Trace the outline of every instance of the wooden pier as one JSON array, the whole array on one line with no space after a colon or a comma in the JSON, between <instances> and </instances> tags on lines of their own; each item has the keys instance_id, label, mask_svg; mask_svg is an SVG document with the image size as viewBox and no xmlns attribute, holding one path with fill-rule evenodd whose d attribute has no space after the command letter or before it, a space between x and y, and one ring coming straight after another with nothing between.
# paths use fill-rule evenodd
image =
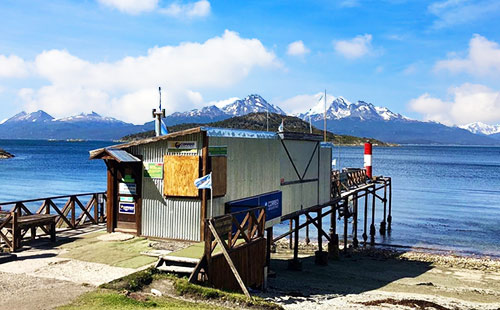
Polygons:
<instances>
[{"instance_id":1,"label":"wooden pier","mask_svg":"<svg viewBox=\"0 0 500 310\"><path fill-rule=\"evenodd\" d=\"M21 242L27 233L30 232L31 240L35 240L38 229L50 237L51 241L56 241L56 228L76 229L91 224L105 223L106 221L104 206L106 199L106 193L100 193L90 193L62 196L57 196L27 200L0 203L2 210L8 209L8 211L0 211L0 241L6 244L12 253L16 251L21 247ZM27 206L27 204L37 204L38 202L40 205L36 212L32 212ZM64 202L62 206L58 205L60 201ZM77 217L77 209L80 213Z\"/></svg>"}]
</instances>

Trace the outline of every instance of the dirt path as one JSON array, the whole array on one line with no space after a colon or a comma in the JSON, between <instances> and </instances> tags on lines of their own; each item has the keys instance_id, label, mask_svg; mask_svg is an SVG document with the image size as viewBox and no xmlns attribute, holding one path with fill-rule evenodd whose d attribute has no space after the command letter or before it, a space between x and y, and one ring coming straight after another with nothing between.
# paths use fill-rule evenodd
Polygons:
<instances>
[{"instance_id":1,"label":"dirt path","mask_svg":"<svg viewBox=\"0 0 500 310\"><path fill-rule=\"evenodd\" d=\"M330 261L329 266L318 266L314 264L314 257L303 258L303 271L297 272L287 270L286 255L276 255L272 262L272 270L276 271L277 277L269 280L270 291L263 296L281 304L287 309L437 309L441 310L452 309L500 309L500 262L495 261L413 253L397 254L382 251L354 253L351 257L344 257L337 261Z\"/></svg>"}]
</instances>

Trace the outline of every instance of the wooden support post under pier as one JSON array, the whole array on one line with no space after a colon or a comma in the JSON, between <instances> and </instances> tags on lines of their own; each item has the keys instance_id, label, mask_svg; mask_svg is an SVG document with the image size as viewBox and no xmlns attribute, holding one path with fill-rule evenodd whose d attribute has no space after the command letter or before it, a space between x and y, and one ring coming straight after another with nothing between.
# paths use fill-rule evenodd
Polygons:
<instances>
[{"instance_id":1,"label":"wooden support post under pier","mask_svg":"<svg viewBox=\"0 0 500 310\"><path fill-rule=\"evenodd\" d=\"M373 188L372 197L372 214L370 230L370 241L371 245L374 245L375 241L375 234L376 230L375 225L375 209L376 203L375 198L375 187Z\"/></svg>"},{"instance_id":2,"label":"wooden support post under pier","mask_svg":"<svg viewBox=\"0 0 500 310\"><path fill-rule=\"evenodd\" d=\"M290 223L290 231L293 231L294 238L293 259L289 260L288 263L288 269L294 271L301 271L302 269L302 263L299 259L298 256L299 244L298 246L299 238L299 216L297 216L292 220L291 218ZM295 223L295 229L294 231L292 225L293 220ZM292 234L290 234L290 244L292 240Z\"/></svg>"},{"instance_id":3,"label":"wooden support post under pier","mask_svg":"<svg viewBox=\"0 0 500 310\"><path fill-rule=\"evenodd\" d=\"M364 246L368 245L367 244L368 235L367 234L367 225L368 217L367 219L368 207L368 190L365 191L364 204L364 230L362 237L364 242Z\"/></svg>"},{"instance_id":4,"label":"wooden support post under pier","mask_svg":"<svg viewBox=\"0 0 500 310\"><path fill-rule=\"evenodd\" d=\"M336 231L336 221L337 223L336 214L336 206L332 205L331 209L330 220L331 225L330 230L330 243L329 241L328 246L329 258L332 259L338 259L339 257L339 244L338 235Z\"/></svg>"},{"instance_id":5,"label":"wooden support post under pier","mask_svg":"<svg viewBox=\"0 0 500 310\"><path fill-rule=\"evenodd\" d=\"M323 215L322 213L322 209L317 210L317 220L318 242L318 251L315 252L315 264L320 265L328 265L328 252L323 251L323 247L322 242L323 234L324 232L322 226L322 219ZM328 237L328 234L327 236L325 232L326 237Z\"/></svg>"},{"instance_id":6,"label":"wooden support post under pier","mask_svg":"<svg viewBox=\"0 0 500 310\"><path fill-rule=\"evenodd\" d=\"M392 180L391 178L387 179L389 180L389 208L387 220L388 227L387 228L389 232L391 231L392 215L391 216L392 208Z\"/></svg>"},{"instance_id":7,"label":"wooden support post under pier","mask_svg":"<svg viewBox=\"0 0 500 310\"><path fill-rule=\"evenodd\" d=\"M358 226L358 194L354 192L353 199L353 243L353 247L356 248L358 247L359 243L357 236Z\"/></svg>"},{"instance_id":8,"label":"wooden support post under pier","mask_svg":"<svg viewBox=\"0 0 500 310\"><path fill-rule=\"evenodd\" d=\"M343 250L344 254L347 254L348 245L348 217L349 211L348 204L348 200L347 197L344 201L343 207L344 209L344 225L343 242L344 242L343 246L344 246Z\"/></svg>"},{"instance_id":9,"label":"wooden support post under pier","mask_svg":"<svg viewBox=\"0 0 500 310\"><path fill-rule=\"evenodd\" d=\"M384 188L383 186L384 191L383 202L383 220L381 221L379 230L380 234L385 235L386 231L386 226L387 208L387 182L384 178L383 184L384 182Z\"/></svg>"}]
</instances>

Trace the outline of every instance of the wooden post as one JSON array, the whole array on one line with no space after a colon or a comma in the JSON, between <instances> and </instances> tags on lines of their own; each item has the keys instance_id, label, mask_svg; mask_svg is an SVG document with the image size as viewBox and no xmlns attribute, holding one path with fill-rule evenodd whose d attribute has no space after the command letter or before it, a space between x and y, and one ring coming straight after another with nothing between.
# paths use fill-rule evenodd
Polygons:
<instances>
[{"instance_id":1,"label":"wooden post","mask_svg":"<svg viewBox=\"0 0 500 310\"><path fill-rule=\"evenodd\" d=\"M370 229L371 245L374 245L375 241L375 230L376 232L375 223L375 212L376 200L375 202L376 196L375 198L376 190L375 192L376 187L374 184L372 195L372 216Z\"/></svg>"},{"instance_id":2,"label":"wooden post","mask_svg":"<svg viewBox=\"0 0 500 310\"><path fill-rule=\"evenodd\" d=\"M390 177L388 182L389 186L389 208L387 220L388 228L387 228L389 232L391 231L392 217L391 213L392 211L392 180Z\"/></svg>"},{"instance_id":3,"label":"wooden post","mask_svg":"<svg viewBox=\"0 0 500 310\"><path fill-rule=\"evenodd\" d=\"M53 221L52 222L50 226L50 238L51 242L56 242L56 229L55 220Z\"/></svg>"},{"instance_id":4,"label":"wooden post","mask_svg":"<svg viewBox=\"0 0 500 310\"><path fill-rule=\"evenodd\" d=\"M12 240L11 251L14 252L16 251L19 246L19 235L17 221L18 217L17 210L13 212L11 212L12 219L11 221L12 225L11 229L12 233Z\"/></svg>"},{"instance_id":5,"label":"wooden post","mask_svg":"<svg viewBox=\"0 0 500 310\"><path fill-rule=\"evenodd\" d=\"M368 203L369 191L367 190L365 190L364 205L364 230L362 237L364 242L364 246L366 246L368 237L367 234L367 221Z\"/></svg>"},{"instance_id":6,"label":"wooden post","mask_svg":"<svg viewBox=\"0 0 500 310\"><path fill-rule=\"evenodd\" d=\"M115 217L114 208L114 203L116 191L115 180L115 171L114 162L106 160L107 168L107 195L106 206L107 228L107 232L109 233L113 232L114 228Z\"/></svg>"},{"instance_id":7,"label":"wooden post","mask_svg":"<svg viewBox=\"0 0 500 310\"><path fill-rule=\"evenodd\" d=\"M359 243L358 240L357 236L358 226L358 194L356 193L354 193L353 198L353 213L354 211L353 218L353 231L354 229L353 236L353 247L356 248L357 248Z\"/></svg>"},{"instance_id":8,"label":"wooden post","mask_svg":"<svg viewBox=\"0 0 500 310\"><path fill-rule=\"evenodd\" d=\"M70 200L71 200L70 204L71 206L71 224L73 229L76 228L76 224L75 209L75 196L71 196Z\"/></svg>"},{"instance_id":9,"label":"wooden post","mask_svg":"<svg viewBox=\"0 0 500 310\"><path fill-rule=\"evenodd\" d=\"M207 214L208 194L207 189L202 189L201 206L201 225L200 240L204 240L205 229ZM208 137L206 131L201 131L202 137L202 176L208 175L208 143L209 145Z\"/></svg>"},{"instance_id":10,"label":"wooden post","mask_svg":"<svg viewBox=\"0 0 500 310\"><path fill-rule=\"evenodd\" d=\"M299 242L299 216L296 216L294 220L295 220L295 224L294 239L294 258L292 258L296 261L298 261Z\"/></svg>"},{"instance_id":11,"label":"wooden post","mask_svg":"<svg viewBox=\"0 0 500 310\"><path fill-rule=\"evenodd\" d=\"M331 209L330 220L331 225L329 233L330 237L330 241L328 245L329 258L334 259L338 259L339 255L339 252L338 235L336 232L336 206L332 205Z\"/></svg>"},{"instance_id":12,"label":"wooden post","mask_svg":"<svg viewBox=\"0 0 500 310\"><path fill-rule=\"evenodd\" d=\"M305 241L308 246L310 242L309 233L309 225L310 224L306 225L306 232Z\"/></svg>"},{"instance_id":13,"label":"wooden post","mask_svg":"<svg viewBox=\"0 0 500 310\"><path fill-rule=\"evenodd\" d=\"M290 219L289 224L289 230L290 234L289 237L290 235L289 244L289 249L292 249L293 247L292 230L293 232L293 223L292 219Z\"/></svg>"},{"instance_id":14,"label":"wooden post","mask_svg":"<svg viewBox=\"0 0 500 310\"><path fill-rule=\"evenodd\" d=\"M347 250L348 246L347 247L348 241L348 219L349 211L348 204L348 200L347 197L344 201L344 237L343 235L344 242L344 246L343 250L344 254L347 254Z\"/></svg>"},{"instance_id":15,"label":"wooden post","mask_svg":"<svg viewBox=\"0 0 500 310\"><path fill-rule=\"evenodd\" d=\"M380 226L379 230L380 234L385 235L386 229L386 225L387 207L387 183L385 179L384 182L384 187L383 206L383 218L380 224Z\"/></svg>"},{"instance_id":16,"label":"wooden post","mask_svg":"<svg viewBox=\"0 0 500 310\"><path fill-rule=\"evenodd\" d=\"M268 268L268 273L270 269L271 257L271 250L273 238L273 228L272 226L266 229L267 234L266 247L266 265Z\"/></svg>"},{"instance_id":17,"label":"wooden post","mask_svg":"<svg viewBox=\"0 0 500 310\"><path fill-rule=\"evenodd\" d=\"M321 234L322 226L322 213L321 209L317 211L318 221L317 219L318 225L318 230L317 228L318 234L318 252L320 252L320 254L323 250L322 241L322 232Z\"/></svg>"},{"instance_id":18,"label":"wooden post","mask_svg":"<svg viewBox=\"0 0 500 310\"><path fill-rule=\"evenodd\" d=\"M92 198L94 201L93 200L94 216L94 220L97 222L95 223L99 223L98 212L98 195L93 193Z\"/></svg>"}]
</instances>

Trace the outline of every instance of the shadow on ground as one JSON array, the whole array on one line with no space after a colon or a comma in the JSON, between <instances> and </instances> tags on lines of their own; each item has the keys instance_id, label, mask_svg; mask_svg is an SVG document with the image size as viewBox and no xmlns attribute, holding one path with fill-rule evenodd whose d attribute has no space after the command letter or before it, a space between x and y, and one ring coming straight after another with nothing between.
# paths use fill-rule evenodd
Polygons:
<instances>
[{"instance_id":1,"label":"shadow on ground","mask_svg":"<svg viewBox=\"0 0 500 310\"><path fill-rule=\"evenodd\" d=\"M357 294L378 289L403 278L415 278L432 269L431 263L399 259L397 254L383 256L364 253L362 254L353 254L349 256L341 256L339 260L330 260L328 266L319 266L314 263L314 255L302 259L302 271L294 271L288 270L288 261L284 259L271 259L271 270L276 272L276 278L270 278L268 282L270 294L277 296L292 296L283 303L289 304L306 301L311 295L332 295L343 296L351 294ZM433 285L426 283L421 283L416 285Z\"/></svg>"}]
</instances>

